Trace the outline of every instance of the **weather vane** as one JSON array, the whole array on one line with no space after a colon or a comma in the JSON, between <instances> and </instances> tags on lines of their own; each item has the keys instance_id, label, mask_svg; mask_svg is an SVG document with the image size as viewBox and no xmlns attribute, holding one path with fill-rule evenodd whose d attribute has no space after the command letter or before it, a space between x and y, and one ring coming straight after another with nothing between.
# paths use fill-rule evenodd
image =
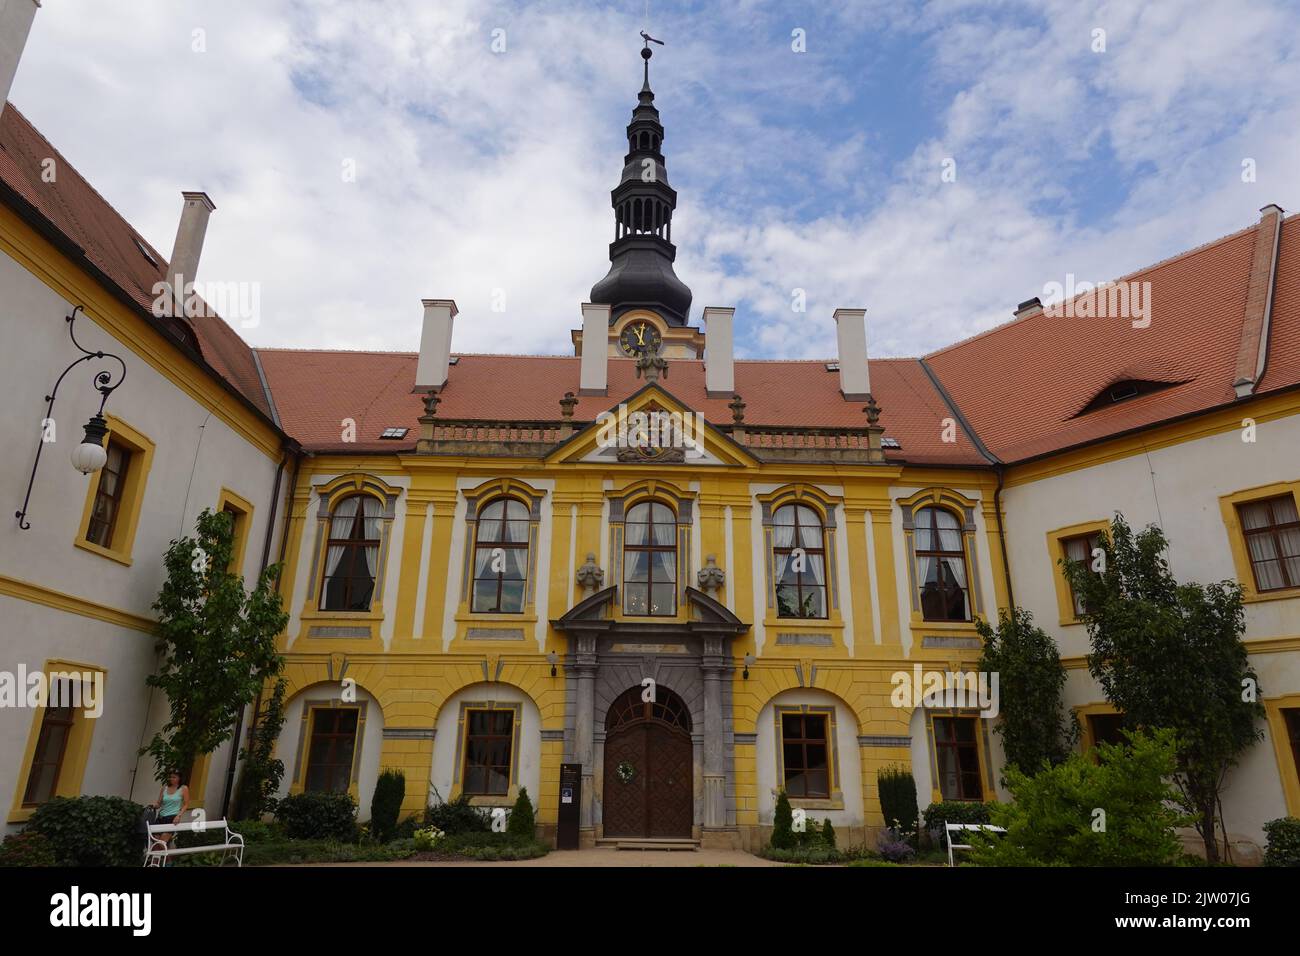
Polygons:
<instances>
[{"instance_id":1,"label":"weather vane","mask_svg":"<svg viewBox=\"0 0 1300 956\"><path fill-rule=\"evenodd\" d=\"M664 46L664 42L649 35L646 31L642 30L639 35L645 40L645 45L641 54L644 62L644 90L649 90L648 69L649 61L652 55L652 51L649 44L654 43Z\"/></svg>"}]
</instances>

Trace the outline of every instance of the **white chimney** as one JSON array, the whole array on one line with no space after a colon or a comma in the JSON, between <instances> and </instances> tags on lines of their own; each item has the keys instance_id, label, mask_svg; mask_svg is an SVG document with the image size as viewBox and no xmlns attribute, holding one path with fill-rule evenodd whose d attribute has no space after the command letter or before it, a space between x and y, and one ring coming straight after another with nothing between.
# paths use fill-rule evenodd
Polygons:
<instances>
[{"instance_id":1,"label":"white chimney","mask_svg":"<svg viewBox=\"0 0 1300 956\"><path fill-rule=\"evenodd\" d=\"M838 359L841 391L845 399L855 401L867 400L870 388L865 321L866 309L838 309L833 313L837 328Z\"/></svg>"},{"instance_id":2,"label":"white chimney","mask_svg":"<svg viewBox=\"0 0 1300 956\"><path fill-rule=\"evenodd\" d=\"M583 320L582 351L580 369L580 395L606 395L607 388L609 348L608 344L611 306L587 303L581 305Z\"/></svg>"},{"instance_id":3,"label":"white chimney","mask_svg":"<svg viewBox=\"0 0 1300 956\"><path fill-rule=\"evenodd\" d=\"M730 397L735 394L733 336L734 308L706 307L703 312L705 328L705 374L706 392L709 397Z\"/></svg>"},{"instance_id":4,"label":"white chimney","mask_svg":"<svg viewBox=\"0 0 1300 956\"><path fill-rule=\"evenodd\" d=\"M184 202L176 236L168 267L168 283L175 297L175 309L172 316L183 316L186 298L186 286L195 282L198 267L210 214L216 208L205 192L183 191Z\"/></svg>"},{"instance_id":5,"label":"white chimney","mask_svg":"<svg viewBox=\"0 0 1300 956\"><path fill-rule=\"evenodd\" d=\"M440 389L448 381L453 325L453 321L458 312L457 304L452 300L424 299L422 303L424 307L421 341L416 373L416 390Z\"/></svg>"},{"instance_id":6,"label":"white chimney","mask_svg":"<svg viewBox=\"0 0 1300 956\"><path fill-rule=\"evenodd\" d=\"M4 109L36 12L40 5L39 0L0 0L0 113Z\"/></svg>"}]
</instances>

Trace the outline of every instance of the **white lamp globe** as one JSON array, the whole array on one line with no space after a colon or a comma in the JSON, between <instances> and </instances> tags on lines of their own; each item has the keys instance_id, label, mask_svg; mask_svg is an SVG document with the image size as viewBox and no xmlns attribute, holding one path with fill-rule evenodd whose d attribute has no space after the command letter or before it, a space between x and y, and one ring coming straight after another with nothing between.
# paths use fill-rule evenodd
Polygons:
<instances>
[{"instance_id":1,"label":"white lamp globe","mask_svg":"<svg viewBox=\"0 0 1300 956\"><path fill-rule=\"evenodd\" d=\"M103 443L108 431L106 420L100 414L96 414L86 423L83 441L73 449L71 457L74 467L85 475L100 470L106 462L107 454Z\"/></svg>"},{"instance_id":2,"label":"white lamp globe","mask_svg":"<svg viewBox=\"0 0 1300 956\"><path fill-rule=\"evenodd\" d=\"M84 440L73 448L71 459L75 468L83 474L90 474L99 470L103 467L107 459L107 454L102 445Z\"/></svg>"}]
</instances>

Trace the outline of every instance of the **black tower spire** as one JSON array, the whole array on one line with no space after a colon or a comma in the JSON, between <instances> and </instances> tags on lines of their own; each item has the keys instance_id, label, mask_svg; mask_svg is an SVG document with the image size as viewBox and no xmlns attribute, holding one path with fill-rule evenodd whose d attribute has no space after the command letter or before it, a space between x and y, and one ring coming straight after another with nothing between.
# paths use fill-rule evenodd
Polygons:
<instances>
[{"instance_id":1,"label":"black tower spire","mask_svg":"<svg viewBox=\"0 0 1300 956\"><path fill-rule=\"evenodd\" d=\"M650 42L661 43L643 32L644 83L627 129L629 148L620 182L610 195L615 215L615 239L609 246L610 270L591 290L590 302L612 306L612 320L633 308L649 308L660 314L672 327L687 324L692 297L690 289L676 276L673 267L676 251L671 241L671 221L678 194L669 185L661 147L664 133L648 78L648 67L652 52Z\"/></svg>"}]
</instances>

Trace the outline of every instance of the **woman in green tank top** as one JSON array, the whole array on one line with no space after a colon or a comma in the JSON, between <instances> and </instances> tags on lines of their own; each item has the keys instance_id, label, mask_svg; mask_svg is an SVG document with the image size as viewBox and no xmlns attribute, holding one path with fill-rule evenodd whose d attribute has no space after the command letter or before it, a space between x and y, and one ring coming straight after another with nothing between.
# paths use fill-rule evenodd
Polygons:
<instances>
[{"instance_id":1,"label":"woman in green tank top","mask_svg":"<svg viewBox=\"0 0 1300 956\"><path fill-rule=\"evenodd\" d=\"M158 803L154 805L160 811L156 822L160 824L173 824L182 816L188 808L190 798L188 786L182 785L180 773L175 770L169 770L167 778L167 782L160 790ZM159 839L169 844L174 834L160 834Z\"/></svg>"}]
</instances>

